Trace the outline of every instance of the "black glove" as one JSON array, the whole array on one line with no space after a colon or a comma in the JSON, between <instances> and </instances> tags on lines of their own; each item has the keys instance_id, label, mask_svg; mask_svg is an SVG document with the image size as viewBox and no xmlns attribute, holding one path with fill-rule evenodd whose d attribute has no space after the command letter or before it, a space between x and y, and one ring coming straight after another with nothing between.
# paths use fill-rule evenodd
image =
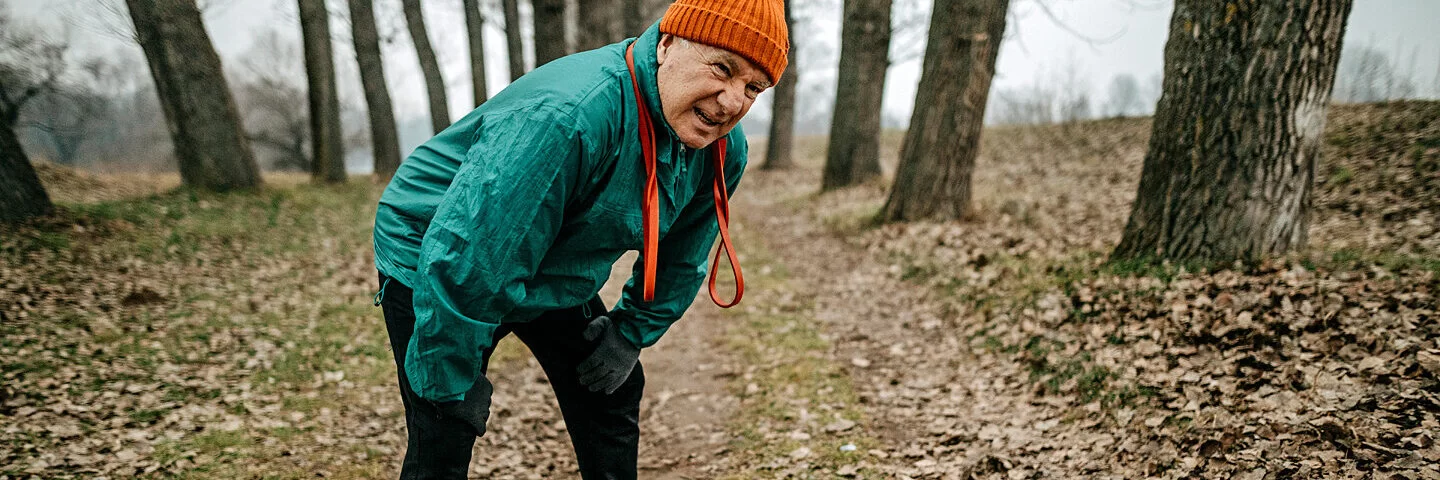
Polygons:
<instances>
[{"instance_id":1,"label":"black glove","mask_svg":"<svg viewBox=\"0 0 1440 480\"><path fill-rule=\"evenodd\" d=\"M464 400L441 402L434 403L442 416L460 420L472 427L474 436L483 436L490 411L490 404L493 387L491 383L482 373L473 386L466 394Z\"/></svg>"},{"instance_id":2,"label":"black glove","mask_svg":"<svg viewBox=\"0 0 1440 480\"><path fill-rule=\"evenodd\" d=\"M638 360L640 350L623 337L609 316L600 316L591 321L583 333L585 340L597 343L592 354L578 365L579 382L593 392L603 392L607 395L612 394L626 381Z\"/></svg>"}]
</instances>

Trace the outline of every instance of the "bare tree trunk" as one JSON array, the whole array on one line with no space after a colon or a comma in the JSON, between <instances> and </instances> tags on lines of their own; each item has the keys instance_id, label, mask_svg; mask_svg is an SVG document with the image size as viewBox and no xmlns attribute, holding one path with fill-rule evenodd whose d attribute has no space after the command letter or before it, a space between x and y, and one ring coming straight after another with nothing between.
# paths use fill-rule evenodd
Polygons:
<instances>
[{"instance_id":1,"label":"bare tree trunk","mask_svg":"<svg viewBox=\"0 0 1440 480\"><path fill-rule=\"evenodd\" d=\"M479 0L463 0L468 34L473 91L473 101L478 108L488 97L486 85L486 73L484 57L484 48L483 35L484 17L479 4Z\"/></svg>"},{"instance_id":2,"label":"bare tree trunk","mask_svg":"<svg viewBox=\"0 0 1440 480\"><path fill-rule=\"evenodd\" d=\"M312 178L317 182L340 183L346 180L341 122L329 23L329 16L324 0L299 0L299 11L308 84L309 115L313 158L311 165Z\"/></svg>"},{"instance_id":3,"label":"bare tree trunk","mask_svg":"<svg viewBox=\"0 0 1440 480\"><path fill-rule=\"evenodd\" d=\"M404 16L418 56L422 72L425 79L433 131L439 133L450 125L447 97L443 79L437 59L429 39L424 21L420 0L402 0Z\"/></svg>"},{"instance_id":4,"label":"bare tree trunk","mask_svg":"<svg viewBox=\"0 0 1440 480\"><path fill-rule=\"evenodd\" d=\"M915 220L932 217L944 220L962 219L970 210L972 173L979 148L986 105L1004 30L1009 0L935 0L932 19L940 19L930 25L923 68L911 121L902 146L897 174L881 217L886 221Z\"/></svg>"},{"instance_id":5,"label":"bare tree trunk","mask_svg":"<svg viewBox=\"0 0 1440 480\"><path fill-rule=\"evenodd\" d=\"M48 214L53 211L53 205L19 141L14 130L14 121L7 121L0 131L0 204L5 205L0 210L0 223L11 223L34 217Z\"/></svg>"},{"instance_id":6,"label":"bare tree trunk","mask_svg":"<svg viewBox=\"0 0 1440 480\"><path fill-rule=\"evenodd\" d=\"M389 179L398 168L400 161L398 134L390 96L384 75L383 62L379 47L379 39L376 27L372 0L349 0L352 25L352 35L369 117L375 174L382 179Z\"/></svg>"},{"instance_id":7,"label":"bare tree trunk","mask_svg":"<svg viewBox=\"0 0 1440 480\"><path fill-rule=\"evenodd\" d=\"M623 0L623 11L624 31L621 36L625 38L634 37L638 37L649 25L645 11L644 0Z\"/></svg>"},{"instance_id":8,"label":"bare tree trunk","mask_svg":"<svg viewBox=\"0 0 1440 480\"><path fill-rule=\"evenodd\" d=\"M626 38L621 32L624 28L620 19L625 6L621 0L581 0L578 4L579 8L578 17L576 51L586 51L602 47Z\"/></svg>"},{"instance_id":9,"label":"bare tree trunk","mask_svg":"<svg viewBox=\"0 0 1440 480\"><path fill-rule=\"evenodd\" d=\"M244 134L236 106L222 71L221 62L209 38L194 0L126 0L138 41L146 55L179 162L181 178L187 186L216 190L257 187L262 181L249 142Z\"/></svg>"},{"instance_id":10,"label":"bare tree trunk","mask_svg":"<svg viewBox=\"0 0 1440 480\"><path fill-rule=\"evenodd\" d=\"M672 2L671 0L624 0L625 31L623 37L637 37L660 18Z\"/></svg>"},{"instance_id":11,"label":"bare tree trunk","mask_svg":"<svg viewBox=\"0 0 1440 480\"><path fill-rule=\"evenodd\" d=\"M842 33L842 50L839 65L837 93L826 162L822 179L822 191L863 183L881 174L879 155L881 105L887 68L890 31L891 2L887 0L845 0Z\"/></svg>"},{"instance_id":12,"label":"bare tree trunk","mask_svg":"<svg viewBox=\"0 0 1440 480\"><path fill-rule=\"evenodd\" d=\"M1166 48L1164 83L1134 208L1113 258L1159 258L1204 262L1253 261L1303 247L1307 240L1313 178L1351 0L1285 0L1225 3L1202 0L1178 0Z\"/></svg>"},{"instance_id":13,"label":"bare tree trunk","mask_svg":"<svg viewBox=\"0 0 1440 480\"><path fill-rule=\"evenodd\" d=\"M565 18L565 0L532 0L535 61L536 68L567 54L566 34L568 30Z\"/></svg>"},{"instance_id":14,"label":"bare tree trunk","mask_svg":"<svg viewBox=\"0 0 1440 480\"><path fill-rule=\"evenodd\" d=\"M794 166L792 151L794 134L795 100L799 69L796 60L797 48L793 40L788 55L788 64L792 66L782 77L776 86L773 96L773 110L766 152L766 159L762 169L768 170L787 169ZM799 37L794 33L794 23L791 5L788 1L784 6L787 25L791 33L790 38L794 39Z\"/></svg>"},{"instance_id":15,"label":"bare tree trunk","mask_svg":"<svg viewBox=\"0 0 1440 480\"><path fill-rule=\"evenodd\" d=\"M518 0L502 0L504 13L510 74L512 82L526 73L525 65L523 41L521 33L518 6Z\"/></svg>"}]
</instances>

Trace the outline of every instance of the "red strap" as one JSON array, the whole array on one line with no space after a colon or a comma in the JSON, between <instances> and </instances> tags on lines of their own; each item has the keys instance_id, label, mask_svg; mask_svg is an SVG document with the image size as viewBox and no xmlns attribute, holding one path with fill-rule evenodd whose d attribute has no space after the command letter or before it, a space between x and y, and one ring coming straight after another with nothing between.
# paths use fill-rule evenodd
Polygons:
<instances>
[{"instance_id":1,"label":"red strap","mask_svg":"<svg viewBox=\"0 0 1440 480\"><path fill-rule=\"evenodd\" d=\"M726 154L727 142L723 137L715 143L715 170L713 188L713 193L716 209L717 223L719 227L721 242L712 262L709 281L709 291L712 301L722 308L729 308L739 304L744 292L744 282L737 256L730 238L728 226L729 222L729 211L727 185L724 176L724 166ZM736 292L732 301L728 303L721 302L716 286L716 282L721 250L724 250L731 265L736 285Z\"/></svg>"},{"instance_id":2,"label":"red strap","mask_svg":"<svg viewBox=\"0 0 1440 480\"><path fill-rule=\"evenodd\" d=\"M659 202L654 133L654 125L640 89L633 58L634 42L627 48L626 59L632 79L639 121L641 147L647 174L645 193L642 206L644 240L642 250L642 259L644 263L643 301L653 302L656 279L658 243ZM739 303L743 295L744 287L743 277L728 229L729 219L728 193L724 176L724 167L726 155L726 142L723 138L716 142L713 156L715 167L713 191L716 207L716 215L721 237L721 244L712 262L709 286L711 300L723 308L729 308ZM736 295L729 304L721 302L716 286L716 273L722 248L728 256L736 283Z\"/></svg>"},{"instance_id":3,"label":"red strap","mask_svg":"<svg viewBox=\"0 0 1440 480\"><path fill-rule=\"evenodd\" d=\"M657 267L659 206L654 131L653 124L638 84L633 58L634 43L626 51L626 58L632 79L637 105L637 113L639 121L641 148L647 176L642 206L643 226L643 239L642 259L644 263L643 300L647 302L653 301Z\"/></svg>"}]
</instances>

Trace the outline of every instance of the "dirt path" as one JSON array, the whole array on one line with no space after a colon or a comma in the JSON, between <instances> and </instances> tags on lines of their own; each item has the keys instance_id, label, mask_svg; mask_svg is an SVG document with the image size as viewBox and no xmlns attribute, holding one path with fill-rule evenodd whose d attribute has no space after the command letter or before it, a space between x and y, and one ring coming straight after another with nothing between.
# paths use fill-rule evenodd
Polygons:
<instances>
[{"instance_id":1,"label":"dirt path","mask_svg":"<svg viewBox=\"0 0 1440 480\"><path fill-rule=\"evenodd\" d=\"M865 428L880 442L859 465L867 471L888 478L986 478L987 474L1004 474L1014 466L1014 478L1034 478L1037 472L1006 455L1028 445L1024 439L1037 439L1064 415L1066 406L1038 399L1023 381L1023 366L1013 361L980 360L960 339L968 313L949 310L925 289L906 282L892 264L837 235L824 218L858 204L870 204L876 193L862 188L818 200L809 197L799 202L758 200L747 205L751 219L763 225L767 246L778 253L794 280L808 287L797 294L813 305L812 318L833 342L827 360L848 370L867 417ZM790 195L819 188L813 171L773 173L754 179L761 194ZM795 208L807 202L811 208Z\"/></svg>"},{"instance_id":2,"label":"dirt path","mask_svg":"<svg viewBox=\"0 0 1440 480\"><path fill-rule=\"evenodd\" d=\"M715 474L715 457L724 453L722 448L727 440L726 423L739 403L726 389L726 377L736 370L724 353L725 324L706 294L701 293L684 319L670 329L659 343L643 352L642 357L647 382L645 399L642 405L642 445L640 453L641 478L669 479L710 478ZM610 281L602 292L608 306L613 304L631 271L630 267L638 254L627 254L617 265Z\"/></svg>"},{"instance_id":3,"label":"dirt path","mask_svg":"<svg viewBox=\"0 0 1440 480\"><path fill-rule=\"evenodd\" d=\"M939 297L933 291L906 279L904 268L855 238L839 234L832 222L847 211L873 212L879 193L863 188L817 197L786 198L818 189L816 172L805 170L753 176L750 186L760 198L741 204L749 220L763 226L765 245L777 253L794 281L806 287L795 294L813 307L809 316L832 342L827 361L845 367L866 414L865 428L879 441L859 465L866 472L888 478L1044 478L1098 475L1102 478L1126 478L1106 461L1118 445L1123 453L1143 449L1144 439L1126 437L1123 429L1114 428L1113 412L1079 408L1071 395L1047 395L1034 387L1028 364L1015 355L1000 355L971 345L980 313ZM1118 412L1125 422L1145 420L1132 409ZM1134 469L1129 474L1153 475L1162 471ZM1175 457L1163 457L1154 462L1173 461Z\"/></svg>"},{"instance_id":4,"label":"dirt path","mask_svg":"<svg viewBox=\"0 0 1440 480\"><path fill-rule=\"evenodd\" d=\"M726 378L736 369L723 354L724 324L706 296L701 296L684 319L671 328L657 345L642 352L646 378L646 393L642 404L640 466L642 479L714 478L727 438L726 423L739 401L726 391ZM578 478L573 454L561 415L541 368L513 337L503 341L509 344L492 370L496 388L490 431L478 444L472 468L472 478ZM609 283L601 293L607 305L613 305L630 272L635 254L631 253L617 263Z\"/></svg>"}]
</instances>

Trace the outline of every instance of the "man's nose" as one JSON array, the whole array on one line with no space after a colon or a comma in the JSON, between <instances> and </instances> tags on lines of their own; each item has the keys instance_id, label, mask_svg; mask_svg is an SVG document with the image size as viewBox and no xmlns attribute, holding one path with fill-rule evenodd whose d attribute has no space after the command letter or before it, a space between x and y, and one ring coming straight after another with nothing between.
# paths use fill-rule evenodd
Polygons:
<instances>
[{"instance_id":1,"label":"man's nose","mask_svg":"<svg viewBox=\"0 0 1440 480\"><path fill-rule=\"evenodd\" d=\"M723 114L727 116L731 116L739 114L744 107L744 103L747 99L744 93L745 88L743 85L738 87L731 85L725 88L718 96L718 102L723 110Z\"/></svg>"}]
</instances>

